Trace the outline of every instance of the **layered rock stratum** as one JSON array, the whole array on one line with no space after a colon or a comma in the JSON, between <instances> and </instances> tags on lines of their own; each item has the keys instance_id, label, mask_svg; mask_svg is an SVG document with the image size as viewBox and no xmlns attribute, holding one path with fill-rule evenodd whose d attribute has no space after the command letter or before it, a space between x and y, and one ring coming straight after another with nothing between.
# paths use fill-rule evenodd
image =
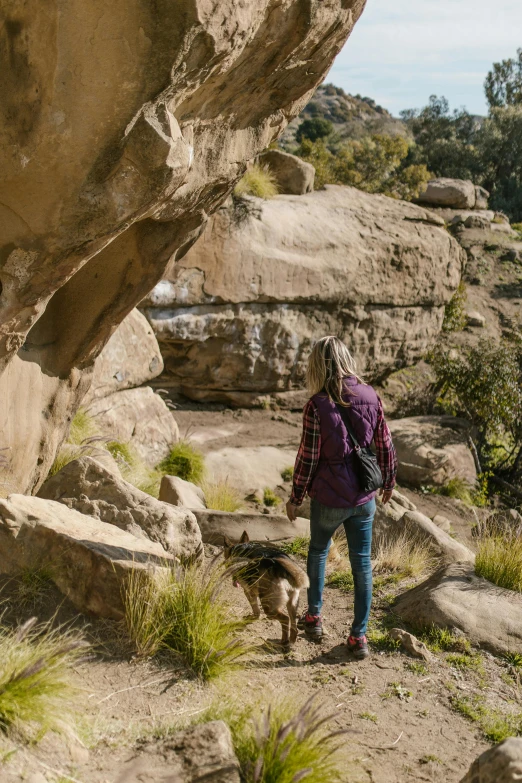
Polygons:
<instances>
[{"instance_id":1,"label":"layered rock stratum","mask_svg":"<svg viewBox=\"0 0 522 783\"><path fill-rule=\"evenodd\" d=\"M0 447L10 490L35 491L46 476L75 411L88 390L94 361L117 325L162 277L170 259L180 259L199 235L209 215L222 203L251 160L271 143L304 106L330 66L363 9L365 0L253 0L249 2L186 0L67 4L30 0L24 4L6 1L0 11L0 65L4 88L0 111L0 395Z\"/></svg>"},{"instance_id":2,"label":"layered rock stratum","mask_svg":"<svg viewBox=\"0 0 522 783\"><path fill-rule=\"evenodd\" d=\"M328 186L324 190L300 196L281 195L271 200L252 198L231 200L213 216L200 240L181 261L173 261L166 276L141 305L159 340L165 364L164 382L176 385L186 396L245 404L263 394L287 392L302 388L308 355L314 340L325 334L337 334L351 347L368 379L378 379L394 368L412 364L424 354L440 332L445 308L460 280L465 253L445 229L443 220L428 210L412 204L342 186Z\"/></svg>"}]
</instances>

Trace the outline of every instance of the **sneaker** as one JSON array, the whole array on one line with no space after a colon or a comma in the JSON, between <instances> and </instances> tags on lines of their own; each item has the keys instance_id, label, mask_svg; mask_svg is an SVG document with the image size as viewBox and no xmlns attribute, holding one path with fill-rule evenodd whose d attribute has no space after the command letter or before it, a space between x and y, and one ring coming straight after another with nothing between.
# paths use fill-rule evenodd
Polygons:
<instances>
[{"instance_id":1,"label":"sneaker","mask_svg":"<svg viewBox=\"0 0 522 783\"><path fill-rule=\"evenodd\" d=\"M369 650L366 636L356 637L351 635L348 637L347 644L348 648L353 654L356 659L361 660L367 658L369 655Z\"/></svg>"},{"instance_id":2,"label":"sneaker","mask_svg":"<svg viewBox=\"0 0 522 783\"><path fill-rule=\"evenodd\" d=\"M307 637L311 639L318 640L322 638L323 634L322 619L320 615L311 615L306 613L304 620L304 630Z\"/></svg>"}]
</instances>

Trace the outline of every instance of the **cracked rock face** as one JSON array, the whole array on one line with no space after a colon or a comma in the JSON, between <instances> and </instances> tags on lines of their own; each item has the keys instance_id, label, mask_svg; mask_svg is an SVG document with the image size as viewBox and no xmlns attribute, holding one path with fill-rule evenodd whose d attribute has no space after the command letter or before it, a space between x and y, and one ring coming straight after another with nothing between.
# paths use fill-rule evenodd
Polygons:
<instances>
[{"instance_id":1,"label":"cracked rock face","mask_svg":"<svg viewBox=\"0 0 522 783\"><path fill-rule=\"evenodd\" d=\"M116 326L161 278L170 259L180 259L199 235L208 216L220 205L251 160L282 132L288 121L297 115L329 68L364 7L365 0L139 0L94 0L88 4L4 0L0 12L0 70L4 81L0 115L0 393L0 446L10 465L2 477L2 490L35 490L45 477L75 409L88 390L93 362Z\"/></svg>"},{"instance_id":2,"label":"cracked rock face","mask_svg":"<svg viewBox=\"0 0 522 783\"><path fill-rule=\"evenodd\" d=\"M300 196L279 196L269 201L252 198L228 203L213 216L200 240L181 261L173 263L165 277L142 305L159 341L165 365L165 379L193 398L248 402L255 395L291 391L302 387L308 355L314 340L326 334L337 334L349 345L369 379L378 379L394 368L414 363L424 354L440 332L446 304L458 286L464 253L436 215L415 205L345 187L329 186L325 190Z\"/></svg>"}]
</instances>

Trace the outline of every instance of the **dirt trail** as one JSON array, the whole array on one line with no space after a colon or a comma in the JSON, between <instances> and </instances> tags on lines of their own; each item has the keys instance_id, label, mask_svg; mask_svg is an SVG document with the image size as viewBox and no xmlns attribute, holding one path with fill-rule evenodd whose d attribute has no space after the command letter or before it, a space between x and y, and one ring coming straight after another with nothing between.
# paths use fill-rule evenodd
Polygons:
<instances>
[{"instance_id":1,"label":"dirt trail","mask_svg":"<svg viewBox=\"0 0 522 783\"><path fill-rule=\"evenodd\" d=\"M257 646L251 663L225 683L225 691L240 703L254 699L265 703L273 698L301 700L316 692L333 715L336 727L351 730L346 736L346 766L343 780L347 783L409 783L440 780L458 783L475 757L489 745L477 727L452 709L450 696L478 694L497 706L520 701L521 695L503 662L483 653L478 668L457 669L445 653L438 653L430 664L423 665L403 652L374 652L369 660L358 664L343 645L349 628L353 596L328 587L325 598L325 622L328 635L321 645L308 642L301 633L292 654L285 657L277 646L280 626L263 618L247 627L245 633ZM56 621L75 623L94 642L93 657L76 668L75 675L83 693L78 703L82 712L82 745L69 746L60 738L47 738L35 749L6 739L0 740L0 778L3 783L66 783L115 783L122 764L140 749L140 742L201 714L216 696L219 686L199 684L182 666L172 668L172 660L136 661L122 645L116 624L81 617L51 588L33 605L22 607L14 599L16 584L11 581L2 593L10 600L8 619L16 623L35 613L44 619L53 615L57 602L62 604ZM192 434L199 433L201 446L206 451L233 445L270 445L298 448L300 413L281 413L287 421L273 420L274 411L176 410L182 434L190 425ZM467 536L473 519L461 505L450 499L408 493L421 510L431 513L435 509L453 519ZM372 622L374 627L388 614L394 595L413 584L404 582L376 595ZM250 611L245 596L230 583L226 587L232 613L242 616Z\"/></svg>"}]
</instances>

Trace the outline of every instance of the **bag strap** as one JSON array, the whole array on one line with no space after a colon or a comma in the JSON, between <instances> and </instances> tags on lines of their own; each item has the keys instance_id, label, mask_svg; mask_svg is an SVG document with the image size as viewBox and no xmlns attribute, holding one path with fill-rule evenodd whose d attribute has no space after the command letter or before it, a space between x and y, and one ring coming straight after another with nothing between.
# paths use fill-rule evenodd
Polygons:
<instances>
[{"instance_id":1,"label":"bag strap","mask_svg":"<svg viewBox=\"0 0 522 783\"><path fill-rule=\"evenodd\" d=\"M346 428L356 450L360 450L360 445L358 441L351 423L348 417L347 408L344 406L342 406L338 403L336 403L336 407Z\"/></svg>"}]
</instances>

